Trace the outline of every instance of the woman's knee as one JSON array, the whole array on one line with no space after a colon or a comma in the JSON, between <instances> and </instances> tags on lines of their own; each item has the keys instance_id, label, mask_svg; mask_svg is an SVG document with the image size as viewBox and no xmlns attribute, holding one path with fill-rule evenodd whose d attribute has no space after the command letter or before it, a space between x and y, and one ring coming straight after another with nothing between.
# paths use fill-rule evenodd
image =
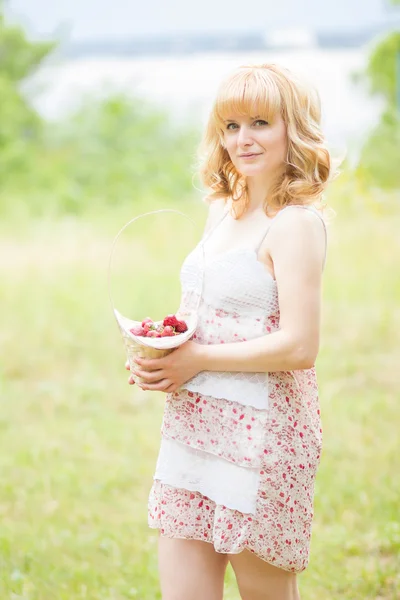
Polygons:
<instances>
[{"instance_id":1,"label":"woman's knee","mask_svg":"<svg viewBox=\"0 0 400 600\"><path fill-rule=\"evenodd\" d=\"M229 558L224 554L217 553L211 543L201 541L170 538L160 535L158 547L160 581L162 596L162 600L223 600L224 577Z\"/></svg>"}]
</instances>

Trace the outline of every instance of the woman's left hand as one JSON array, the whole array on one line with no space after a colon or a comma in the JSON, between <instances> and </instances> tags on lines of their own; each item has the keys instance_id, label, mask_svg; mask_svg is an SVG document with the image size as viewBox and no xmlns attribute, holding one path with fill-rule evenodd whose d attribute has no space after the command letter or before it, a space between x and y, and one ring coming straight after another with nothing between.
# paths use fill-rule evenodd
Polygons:
<instances>
[{"instance_id":1,"label":"woman's left hand","mask_svg":"<svg viewBox=\"0 0 400 600\"><path fill-rule=\"evenodd\" d=\"M139 387L144 390L154 390L166 392L174 392L187 381L199 373L202 369L201 363L202 351L202 345L189 340L164 357L157 359L146 359L137 357L135 361L138 366L135 369L135 374L143 380L143 383L138 383Z\"/></svg>"}]
</instances>

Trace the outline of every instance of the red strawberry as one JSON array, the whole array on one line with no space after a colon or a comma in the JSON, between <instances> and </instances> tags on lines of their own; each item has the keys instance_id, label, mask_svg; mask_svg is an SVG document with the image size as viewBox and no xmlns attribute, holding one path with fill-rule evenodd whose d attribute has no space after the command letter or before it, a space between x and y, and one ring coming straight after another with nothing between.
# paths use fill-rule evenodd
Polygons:
<instances>
[{"instance_id":1,"label":"red strawberry","mask_svg":"<svg viewBox=\"0 0 400 600\"><path fill-rule=\"evenodd\" d=\"M183 321L178 321L175 327L176 332L181 333L186 332L188 328L186 322L182 320Z\"/></svg>"},{"instance_id":2,"label":"red strawberry","mask_svg":"<svg viewBox=\"0 0 400 600\"><path fill-rule=\"evenodd\" d=\"M161 337L165 337L174 336L174 330L172 326L166 326L162 332L161 335Z\"/></svg>"},{"instance_id":3,"label":"red strawberry","mask_svg":"<svg viewBox=\"0 0 400 600\"><path fill-rule=\"evenodd\" d=\"M144 332L143 328L139 325L134 327L129 331L134 335L139 336L144 336L145 334L145 330Z\"/></svg>"},{"instance_id":4,"label":"red strawberry","mask_svg":"<svg viewBox=\"0 0 400 600\"><path fill-rule=\"evenodd\" d=\"M146 335L146 337L160 337L159 331L158 333L156 330L149 330Z\"/></svg>"},{"instance_id":5,"label":"red strawberry","mask_svg":"<svg viewBox=\"0 0 400 600\"><path fill-rule=\"evenodd\" d=\"M143 320L141 324L143 328L146 323L149 323L149 325L153 324L153 320L149 317L147 317L144 319Z\"/></svg>"},{"instance_id":6,"label":"red strawberry","mask_svg":"<svg viewBox=\"0 0 400 600\"><path fill-rule=\"evenodd\" d=\"M175 327L179 322L175 315L168 315L164 318L163 322L163 325L166 326L170 326Z\"/></svg>"},{"instance_id":7,"label":"red strawberry","mask_svg":"<svg viewBox=\"0 0 400 600\"><path fill-rule=\"evenodd\" d=\"M155 327L153 323L147 322L146 322L142 328L146 335L149 331L155 330Z\"/></svg>"}]
</instances>

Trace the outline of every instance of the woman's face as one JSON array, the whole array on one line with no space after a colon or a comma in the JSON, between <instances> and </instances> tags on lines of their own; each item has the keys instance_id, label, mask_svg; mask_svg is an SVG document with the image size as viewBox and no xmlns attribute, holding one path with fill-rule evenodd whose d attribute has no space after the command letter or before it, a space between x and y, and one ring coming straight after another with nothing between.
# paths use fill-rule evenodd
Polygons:
<instances>
[{"instance_id":1,"label":"woman's face","mask_svg":"<svg viewBox=\"0 0 400 600\"><path fill-rule=\"evenodd\" d=\"M287 153L287 135L286 126L281 116L277 115L271 123L255 116L232 115L225 121L224 138L224 143L229 154L230 158L236 169L242 176L249 177L263 175L268 177L277 175L284 169Z\"/></svg>"}]
</instances>

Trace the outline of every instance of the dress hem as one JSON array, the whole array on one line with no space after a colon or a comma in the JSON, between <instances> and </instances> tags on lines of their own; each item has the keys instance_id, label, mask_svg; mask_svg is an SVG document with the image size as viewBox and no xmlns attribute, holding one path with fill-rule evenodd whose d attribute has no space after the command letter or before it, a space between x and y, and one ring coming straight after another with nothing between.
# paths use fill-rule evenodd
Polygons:
<instances>
[{"instance_id":1,"label":"dress hem","mask_svg":"<svg viewBox=\"0 0 400 600\"><path fill-rule=\"evenodd\" d=\"M258 554L253 550L249 548L242 548L236 552L222 552L216 549L214 544L211 539L205 539L199 536L193 536L173 535L160 532L162 528L156 525L152 525L148 524L149 529L158 530L160 536L166 537L170 539L175 539L201 541L209 544L213 546L215 551L219 554L223 554L229 557L231 555L238 555L247 550L249 552L253 554L258 558L264 562L276 568L284 571L290 573L298 574L303 573L307 566L300 570L287 569L282 566L278 566L272 562L265 560L262 556Z\"/></svg>"}]
</instances>

